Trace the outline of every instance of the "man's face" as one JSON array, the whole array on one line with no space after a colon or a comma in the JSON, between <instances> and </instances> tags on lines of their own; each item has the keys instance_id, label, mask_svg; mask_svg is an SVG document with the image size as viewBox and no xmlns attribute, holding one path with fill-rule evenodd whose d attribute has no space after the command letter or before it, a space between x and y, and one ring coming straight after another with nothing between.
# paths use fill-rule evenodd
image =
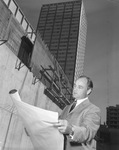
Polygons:
<instances>
[{"instance_id":1,"label":"man's face","mask_svg":"<svg viewBox=\"0 0 119 150\"><path fill-rule=\"evenodd\" d=\"M73 97L76 99L82 99L86 97L87 97L87 90L88 92L87 83L87 79L85 78L80 78L75 82L73 90Z\"/></svg>"}]
</instances>

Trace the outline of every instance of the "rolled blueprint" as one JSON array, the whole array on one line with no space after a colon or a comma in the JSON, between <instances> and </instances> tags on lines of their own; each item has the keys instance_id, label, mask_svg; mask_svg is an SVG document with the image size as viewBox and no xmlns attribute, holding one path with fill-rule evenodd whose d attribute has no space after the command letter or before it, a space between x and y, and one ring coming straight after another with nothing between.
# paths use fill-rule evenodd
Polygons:
<instances>
[{"instance_id":1,"label":"rolled blueprint","mask_svg":"<svg viewBox=\"0 0 119 150\"><path fill-rule=\"evenodd\" d=\"M9 92L9 93L12 98L13 99L19 101L21 101L21 99L17 90L15 89L14 89Z\"/></svg>"},{"instance_id":2,"label":"rolled blueprint","mask_svg":"<svg viewBox=\"0 0 119 150\"><path fill-rule=\"evenodd\" d=\"M29 135L34 147L34 150L63 150L64 137L63 136L58 130L57 128L52 125L57 122L58 122L58 113L56 112L51 111L39 108L26 103L22 101L17 90L15 88L13 91L12 89L9 93L12 99L12 100L16 107L18 112L18 115L21 119Z\"/></svg>"}]
</instances>

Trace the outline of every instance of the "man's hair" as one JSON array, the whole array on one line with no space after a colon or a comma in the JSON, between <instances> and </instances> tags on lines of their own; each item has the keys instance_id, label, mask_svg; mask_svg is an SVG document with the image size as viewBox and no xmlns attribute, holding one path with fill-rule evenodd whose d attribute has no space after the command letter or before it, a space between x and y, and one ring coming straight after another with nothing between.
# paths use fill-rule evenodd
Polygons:
<instances>
[{"instance_id":1,"label":"man's hair","mask_svg":"<svg viewBox=\"0 0 119 150\"><path fill-rule=\"evenodd\" d=\"M82 75L78 78L86 78L87 80L87 85L88 89L91 89L91 92L89 94L92 92L93 88L93 84L92 80L88 77L84 75Z\"/></svg>"}]
</instances>

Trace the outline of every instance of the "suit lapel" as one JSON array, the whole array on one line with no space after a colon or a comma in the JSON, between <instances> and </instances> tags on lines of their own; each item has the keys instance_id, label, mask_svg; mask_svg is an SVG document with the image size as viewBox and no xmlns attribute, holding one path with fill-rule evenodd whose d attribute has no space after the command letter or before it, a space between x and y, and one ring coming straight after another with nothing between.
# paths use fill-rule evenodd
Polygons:
<instances>
[{"instance_id":1,"label":"suit lapel","mask_svg":"<svg viewBox=\"0 0 119 150\"><path fill-rule=\"evenodd\" d=\"M71 112L68 112L68 114L71 114L75 112L75 113L80 113L81 111L84 110L85 108L90 105L90 102L89 99L86 100L73 109ZM69 108L69 111L71 107ZM72 105L71 105L72 106Z\"/></svg>"},{"instance_id":2,"label":"suit lapel","mask_svg":"<svg viewBox=\"0 0 119 150\"><path fill-rule=\"evenodd\" d=\"M87 107L91 104L89 100L88 99L86 100L80 104L70 112L69 112L71 108L71 107L73 104L73 103L70 105L67 105L61 114L59 118L61 119L65 119L71 116L75 113L76 115L76 113L79 114L81 113L79 112L81 112Z\"/></svg>"}]
</instances>

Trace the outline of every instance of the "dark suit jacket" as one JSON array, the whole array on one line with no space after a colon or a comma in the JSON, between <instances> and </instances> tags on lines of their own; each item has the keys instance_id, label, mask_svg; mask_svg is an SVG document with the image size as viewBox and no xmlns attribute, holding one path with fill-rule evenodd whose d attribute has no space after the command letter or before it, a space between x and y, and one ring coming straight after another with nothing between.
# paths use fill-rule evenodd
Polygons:
<instances>
[{"instance_id":1,"label":"dark suit jacket","mask_svg":"<svg viewBox=\"0 0 119 150\"><path fill-rule=\"evenodd\" d=\"M69 111L72 105L72 104L65 107L60 116L60 119L65 119L71 124L74 126L74 134L73 139L69 138L69 136L68 135L64 136L66 137L65 144L65 150L93 150L93 144L92 146L93 140L100 125L100 109L96 106L93 104L87 99L76 107L70 112Z\"/></svg>"}]
</instances>

